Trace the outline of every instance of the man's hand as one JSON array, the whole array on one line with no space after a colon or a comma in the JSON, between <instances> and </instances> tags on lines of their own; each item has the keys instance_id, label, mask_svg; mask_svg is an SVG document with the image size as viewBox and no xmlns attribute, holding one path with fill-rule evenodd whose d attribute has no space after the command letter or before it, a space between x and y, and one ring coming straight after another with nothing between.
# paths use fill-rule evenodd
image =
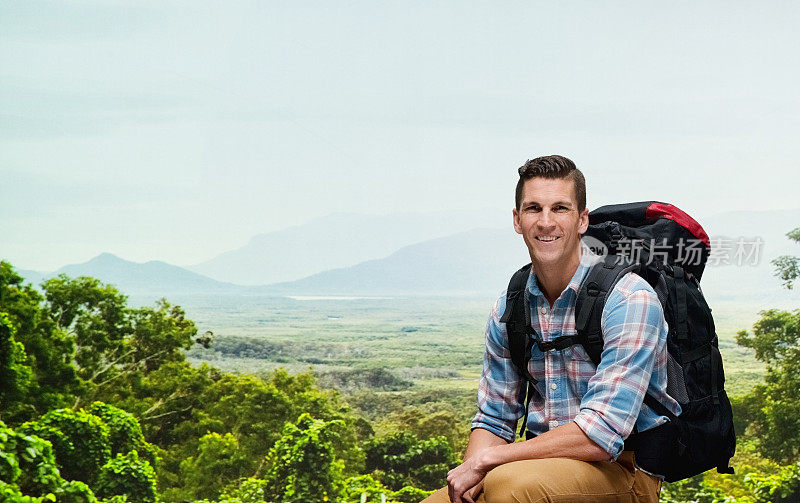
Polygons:
<instances>
[{"instance_id":1,"label":"man's hand","mask_svg":"<svg viewBox=\"0 0 800 503\"><path fill-rule=\"evenodd\" d=\"M474 499L482 488L483 480L488 470L487 468L482 466L477 460L481 457L476 455L468 459L463 463L457 467L449 471L447 477L449 498L452 503L474 503Z\"/></svg>"}]
</instances>

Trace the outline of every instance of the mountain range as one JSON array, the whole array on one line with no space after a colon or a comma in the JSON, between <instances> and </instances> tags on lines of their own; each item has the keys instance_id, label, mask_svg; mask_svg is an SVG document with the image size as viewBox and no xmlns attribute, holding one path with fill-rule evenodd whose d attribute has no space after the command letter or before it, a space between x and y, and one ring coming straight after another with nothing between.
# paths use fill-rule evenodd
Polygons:
<instances>
[{"instance_id":1,"label":"mountain range","mask_svg":"<svg viewBox=\"0 0 800 503\"><path fill-rule=\"evenodd\" d=\"M341 214L315 220L305 225L258 236L244 247L221 255L205 263L207 267L216 267L216 279L200 273L198 266L188 269L158 261L136 263L105 253L81 264L68 265L52 273L19 271L25 278L35 284L45 278L64 273L69 276L88 275L116 285L125 293L137 295L167 296L171 294L257 295L437 295L497 293L503 289L513 271L529 260L522 240L511 228L479 227L413 242L415 229L425 237L447 228L447 213L432 216L428 225L421 225L424 214L387 217ZM797 291L788 292L782 289L769 261L780 254L799 254L798 247L786 238L785 233L800 224L799 210L748 212L728 212L709 217L701 222L712 240L712 244L731 246L727 257L735 264L707 266L702 283L707 297L718 300L754 300L796 303L800 298ZM238 257L249 257L253 278L285 278L260 285L238 284L231 278L238 278L246 268L236 262ZM736 242L741 239L751 247L760 239L761 245L745 264L736 265ZM463 217L449 229L465 227L470 219ZM358 248L357 256L366 258L357 262L345 252ZM383 253L396 242L413 241ZM490 223L500 217L483 217ZM270 264L279 264L278 273ZM260 249L263 257L255 262ZM325 270L321 264L334 264ZM222 273L232 271L229 278ZM269 265L259 269L258 264Z\"/></svg>"},{"instance_id":2,"label":"mountain range","mask_svg":"<svg viewBox=\"0 0 800 503\"><path fill-rule=\"evenodd\" d=\"M385 257L405 246L481 227L498 227L511 224L511 212L464 210L457 211L384 215L370 215L347 213L337 213L314 219L304 224L254 236L245 246L221 254L207 261L185 268L214 279L243 285L262 285L290 281L331 269L352 266L368 260Z\"/></svg>"}]
</instances>

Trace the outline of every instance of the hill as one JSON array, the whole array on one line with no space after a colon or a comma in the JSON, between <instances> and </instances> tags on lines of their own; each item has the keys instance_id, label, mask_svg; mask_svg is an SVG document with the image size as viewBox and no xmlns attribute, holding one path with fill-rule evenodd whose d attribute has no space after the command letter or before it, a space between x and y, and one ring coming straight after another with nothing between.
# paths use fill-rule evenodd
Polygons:
<instances>
[{"instance_id":1,"label":"hill","mask_svg":"<svg viewBox=\"0 0 800 503\"><path fill-rule=\"evenodd\" d=\"M505 224L510 226L511 212L469 210L460 211L397 214L393 215L370 215L346 213L337 213L315 219L304 224L277 231L256 235L243 247L223 253L206 262L186 267L190 270L217 280L244 285L261 285L295 280L327 270L355 265L365 261L385 257L405 246L479 227L495 227Z\"/></svg>"},{"instance_id":2,"label":"hill","mask_svg":"<svg viewBox=\"0 0 800 503\"><path fill-rule=\"evenodd\" d=\"M221 282L161 261L151 261L144 263L137 263L128 261L109 253L103 253L86 262L64 266L51 274L33 271L19 271L22 276L35 285L46 279L63 274L73 277L88 276L98 278L103 282L112 284L125 294L138 294L164 296L179 293L235 293L244 290L240 286Z\"/></svg>"}]
</instances>

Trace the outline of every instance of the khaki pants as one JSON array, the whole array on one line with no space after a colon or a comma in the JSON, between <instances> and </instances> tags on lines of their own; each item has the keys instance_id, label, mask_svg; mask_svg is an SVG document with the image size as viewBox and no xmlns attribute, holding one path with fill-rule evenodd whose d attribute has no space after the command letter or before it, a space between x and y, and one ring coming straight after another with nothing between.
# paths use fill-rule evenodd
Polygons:
<instances>
[{"instance_id":1,"label":"khaki pants","mask_svg":"<svg viewBox=\"0 0 800 503\"><path fill-rule=\"evenodd\" d=\"M496 467L485 476L483 489L475 503L533 503L546 502L551 503L592 502L658 503L661 480L634 468L633 452L624 451L616 462L587 462L562 458L527 460L512 462ZM446 487L435 492L421 503L450 503Z\"/></svg>"}]
</instances>

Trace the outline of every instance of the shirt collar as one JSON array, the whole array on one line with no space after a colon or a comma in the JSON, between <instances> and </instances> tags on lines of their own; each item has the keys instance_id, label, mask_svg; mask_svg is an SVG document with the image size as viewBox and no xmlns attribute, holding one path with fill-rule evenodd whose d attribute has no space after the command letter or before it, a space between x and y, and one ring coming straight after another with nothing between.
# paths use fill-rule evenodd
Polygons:
<instances>
[{"instance_id":1,"label":"shirt collar","mask_svg":"<svg viewBox=\"0 0 800 503\"><path fill-rule=\"evenodd\" d=\"M581 240L581 258L577 269L564 291L568 290L572 290L577 294L583 280L591 267L603 258L596 254ZM543 296L544 295L540 289L532 266L531 271L528 279L527 288L531 295Z\"/></svg>"}]
</instances>

